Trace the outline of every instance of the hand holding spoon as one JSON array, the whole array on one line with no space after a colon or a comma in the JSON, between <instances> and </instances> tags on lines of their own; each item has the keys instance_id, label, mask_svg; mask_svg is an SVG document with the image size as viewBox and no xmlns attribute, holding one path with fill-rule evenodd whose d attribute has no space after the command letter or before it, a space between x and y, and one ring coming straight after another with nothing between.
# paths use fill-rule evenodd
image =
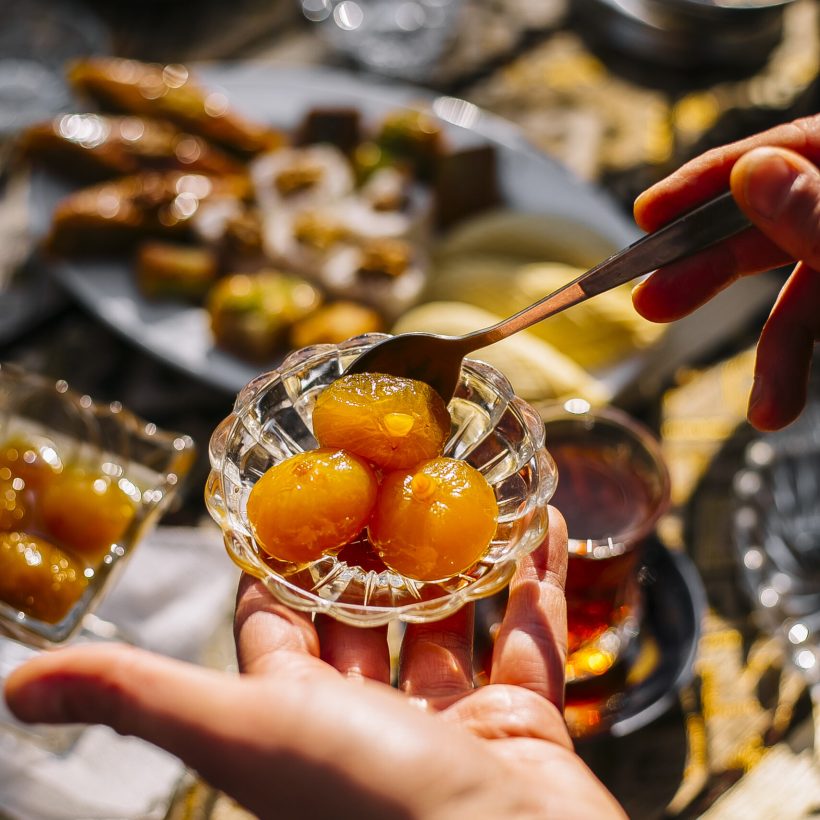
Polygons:
<instances>
[{"instance_id":1,"label":"hand holding spoon","mask_svg":"<svg viewBox=\"0 0 820 820\"><path fill-rule=\"evenodd\" d=\"M583 301L706 248L747 228L751 223L736 204L730 192L726 192L676 219L655 232L643 237L544 298L492 326L460 336L450 336L428 333L404 333L382 341L361 355L346 369L345 374L371 372L407 377L428 383L449 403L458 383L462 360L469 353L492 344Z\"/></svg>"}]
</instances>

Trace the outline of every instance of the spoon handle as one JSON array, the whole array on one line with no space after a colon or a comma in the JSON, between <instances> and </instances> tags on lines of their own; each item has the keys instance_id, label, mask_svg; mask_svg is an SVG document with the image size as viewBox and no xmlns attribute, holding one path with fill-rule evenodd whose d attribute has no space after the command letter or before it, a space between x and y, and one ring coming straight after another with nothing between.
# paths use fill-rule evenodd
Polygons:
<instances>
[{"instance_id":1,"label":"spoon handle","mask_svg":"<svg viewBox=\"0 0 820 820\"><path fill-rule=\"evenodd\" d=\"M645 236L608 258L563 287L510 317L490 327L462 337L469 351L494 343L585 300L704 249L749 227L751 223L735 202L730 191L726 192L678 218L656 231Z\"/></svg>"}]
</instances>

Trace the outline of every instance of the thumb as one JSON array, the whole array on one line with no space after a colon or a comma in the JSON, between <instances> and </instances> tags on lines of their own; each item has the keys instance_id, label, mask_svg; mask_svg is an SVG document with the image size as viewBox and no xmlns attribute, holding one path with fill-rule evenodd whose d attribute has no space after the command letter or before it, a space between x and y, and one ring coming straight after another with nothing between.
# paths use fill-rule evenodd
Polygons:
<instances>
[{"instance_id":1,"label":"thumb","mask_svg":"<svg viewBox=\"0 0 820 820\"><path fill-rule=\"evenodd\" d=\"M795 260L802 260L811 268L820 269L820 170L798 153L780 147L762 147L751 150L739 158L732 170L730 180L731 188L740 206L763 233Z\"/></svg>"}]
</instances>

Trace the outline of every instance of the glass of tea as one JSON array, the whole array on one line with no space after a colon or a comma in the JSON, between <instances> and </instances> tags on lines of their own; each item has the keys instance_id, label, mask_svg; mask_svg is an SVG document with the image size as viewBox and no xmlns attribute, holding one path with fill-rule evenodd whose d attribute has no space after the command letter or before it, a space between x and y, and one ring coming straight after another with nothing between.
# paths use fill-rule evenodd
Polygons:
<instances>
[{"instance_id":1,"label":"glass of tea","mask_svg":"<svg viewBox=\"0 0 820 820\"><path fill-rule=\"evenodd\" d=\"M641 564L642 547L669 503L670 478L657 439L648 428L615 408L592 408L586 400L572 399L564 403L539 407L546 431L546 444L558 467L558 486L551 503L559 509L567 522L569 561L566 589L568 612L568 641L567 682L581 681L610 671L638 631L643 601L638 575Z\"/></svg>"}]
</instances>

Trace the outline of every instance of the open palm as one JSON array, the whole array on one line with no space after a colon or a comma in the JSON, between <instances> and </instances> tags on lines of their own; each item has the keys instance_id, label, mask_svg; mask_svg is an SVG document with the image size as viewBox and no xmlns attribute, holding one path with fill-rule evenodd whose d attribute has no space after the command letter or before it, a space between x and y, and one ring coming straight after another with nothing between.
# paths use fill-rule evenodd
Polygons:
<instances>
[{"instance_id":1,"label":"open palm","mask_svg":"<svg viewBox=\"0 0 820 820\"><path fill-rule=\"evenodd\" d=\"M6 697L13 711L24 721L106 723L121 733L140 736L174 753L206 779L262 818L415 818L622 817L620 808L574 752L561 713L566 627L563 585L566 569L566 532L560 516L553 511L551 529L545 545L522 563L510 587L509 605L495 645L490 685L472 688L472 606L441 622L408 627L402 649L399 692L388 685L390 665L385 629L356 629L328 619L311 619L277 604L257 580L242 578L235 622L240 676L203 669L125 646L77 647L46 654L18 669L7 682Z\"/></svg>"}]
</instances>

